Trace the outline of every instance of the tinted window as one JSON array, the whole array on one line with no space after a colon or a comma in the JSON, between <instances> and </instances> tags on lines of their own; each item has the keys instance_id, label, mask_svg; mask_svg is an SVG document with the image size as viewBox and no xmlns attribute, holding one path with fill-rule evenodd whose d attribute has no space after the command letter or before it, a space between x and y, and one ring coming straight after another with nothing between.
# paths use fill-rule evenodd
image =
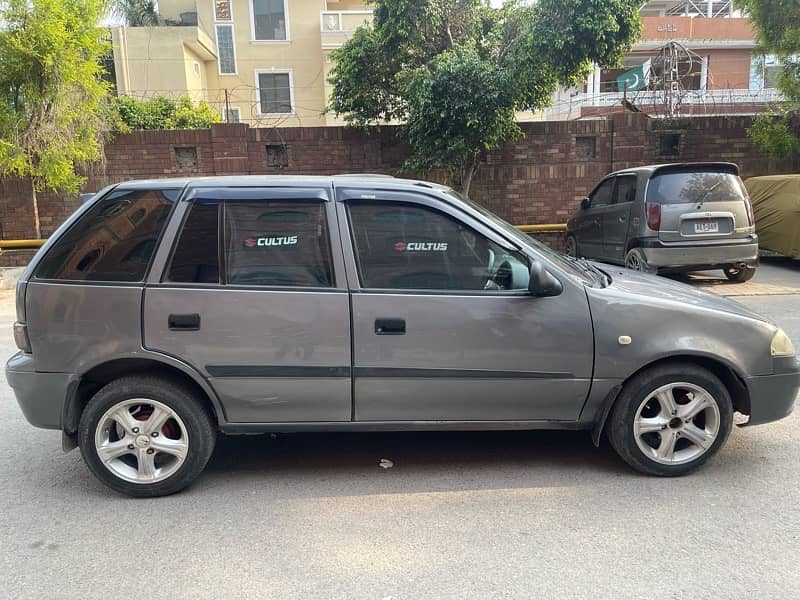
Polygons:
<instances>
[{"instance_id":1,"label":"tinted window","mask_svg":"<svg viewBox=\"0 0 800 600\"><path fill-rule=\"evenodd\" d=\"M507 251L465 225L435 210L413 204L383 202L379 203L357 203L349 204L349 213L362 286L369 288L446 290L496 290L527 289L529 270L527 259L521 254Z\"/></svg>"},{"instance_id":2,"label":"tinted window","mask_svg":"<svg viewBox=\"0 0 800 600\"><path fill-rule=\"evenodd\" d=\"M635 176L620 176L616 178L617 184L614 203L618 204L631 202L635 200L637 180Z\"/></svg>"},{"instance_id":3,"label":"tinted window","mask_svg":"<svg viewBox=\"0 0 800 600\"><path fill-rule=\"evenodd\" d=\"M219 283L219 244L218 203L198 203L192 205L188 216L185 221L172 257L167 279L173 282L196 283Z\"/></svg>"},{"instance_id":4,"label":"tinted window","mask_svg":"<svg viewBox=\"0 0 800 600\"><path fill-rule=\"evenodd\" d=\"M225 205L225 229L227 282L231 284L285 286L305 286L316 287L333 285L330 245L324 205L321 201L257 202L233 202Z\"/></svg>"},{"instance_id":5,"label":"tinted window","mask_svg":"<svg viewBox=\"0 0 800 600\"><path fill-rule=\"evenodd\" d=\"M741 200L746 197L740 178L735 174L716 172L687 172L685 173L672 173L657 175L650 180L647 191L647 201L662 204L676 204Z\"/></svg>"},{"instance_id":6,"label":"tinted window","mask_svg":"<svg viewBox=\"0 0 800 600\"><path fill-rule=\"evenodd\" d=\"M56 243L49 251L40 265L36 274L38 278L119 282L137 282L143 280L161 233L165 225L178 190L134 190L113 192L90 208Z\"/></svg>"},{"instance_id":7,"label":"tinted window","mask_svg":"<svg viewBox=\"0 0 800 600\"><path fill-rule=\"evenodd\" d=\"M600 184L600 186L591 194L591 208L596 208L606 206L610 204L611 200L614 182L614 178L609 178Z\"/></svg>"}]
</instances>

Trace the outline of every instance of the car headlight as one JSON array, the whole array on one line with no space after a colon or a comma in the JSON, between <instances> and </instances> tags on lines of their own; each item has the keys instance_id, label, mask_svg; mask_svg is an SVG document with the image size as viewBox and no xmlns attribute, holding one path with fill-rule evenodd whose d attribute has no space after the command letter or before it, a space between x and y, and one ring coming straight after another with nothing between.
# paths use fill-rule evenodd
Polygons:
<instances>
[{"instance_id":1,"label":"car headlight","mask_svg":"<svg viewBox=\"0 0 800 600\"><path fill-rule=\"evenodd\" d=\"M773 357L780 356L793 356L795 353L795 349L791 341L782 329L778 329L772 339L770 350Z\"/></svg>"}]
</instances>

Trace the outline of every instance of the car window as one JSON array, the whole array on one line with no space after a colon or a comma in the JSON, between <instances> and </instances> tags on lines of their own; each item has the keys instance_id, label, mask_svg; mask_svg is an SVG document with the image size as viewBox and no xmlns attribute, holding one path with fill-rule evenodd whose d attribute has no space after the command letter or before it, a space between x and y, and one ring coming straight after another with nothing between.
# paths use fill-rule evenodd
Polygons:
<instances>
[{"instance_id":1,"label":"car window","mask_svg":"<svg viewBox=\"0 0 800 600\"><path fill-rule=\"evenodd\" d=\"M219 283L219 224L218 217L219 207L217 202L196 202L190 208L177 242L168 271L167 278L170 282L191 283L206 283L210 284Z\"/></svg>"},{"instance_id":2,"label":"car window","mask_svg":"<svg viewBox=\"0 0 800 600\"><path fill-rule=\"evenodd\" d=\"M629 175L616 177L616 187L614 197L614 204L619 204L631 202L635 200L637 181L636 176L630 176Z\"/></svg>"},{"instance_id":3,"label":"car window","mask_svg":"<svg viewBox=\"0 0 800 600\"><path fill-rule=\"evenodd\" d=\"M647 201L664 205L673 204L695 204L703 202L713 202L739 200L745 201L746 193L739 177L733 173L703 171L705 172L689 172L667 173L655 176L649 181L647 191Z\"/></svg>"},{"instance_id":4,"label":"car window","mask_svg":"<svg viewBox=\"0 0 800 600\"><path fill-rule=\"evenodd\" d=\"M590 196L591 200L590 208L594 208L608 206L611 202L614 183L614 178L611 177L600 184Z\"/></svg>"},{"instance_id":5,"label":"car window","mask_svg":"<svg viewBox=\"0 0 800 600\"><path fill-rule=\"evenodd\" d=\"M506 250L466 225L435 209L411 203L377 202L350 202L348 210L361 284L366 288L433 290L489 290L494 291L527 289L529 274L528 259L520 253Z\"/></svg>"},{"instance_id":6,"label":"car window","mask_svg":"<svg viewBox=\"0 0 800 600\"><path fill-rule=\"evenodd\" d=\"M113 192L93 205L55 244L47 253L36 272L36 277L47 279L113 282L138 282L143 281L157 244L179 190L152 190L124 190Z\"/></svg>"},{"instance_id":7,"label":"car window","mask_svg":"<svg viewBox=\"0 0 800 600\"><path fill-rule=\"evenodd\" d=\"M329 236L324 203L318 200L305 201L268 201L228 202L224 208L226 281L230 284L302 287L328 287L334 285Z\"/></svg>"}]
</instances>

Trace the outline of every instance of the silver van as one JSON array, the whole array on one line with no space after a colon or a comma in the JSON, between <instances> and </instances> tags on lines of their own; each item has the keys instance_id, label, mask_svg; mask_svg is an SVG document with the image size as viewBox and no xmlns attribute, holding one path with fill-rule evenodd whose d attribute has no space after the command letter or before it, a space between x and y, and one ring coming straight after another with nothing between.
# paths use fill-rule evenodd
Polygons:
<instances>
[{"instance_id":1,"label":"silver van","mask_svg":"<svg viewBox=\"0 0 800 600\"><path fill-rule=\"evenodd\" d=\"M736 165L728 163L683 163L638 167L613 173L604 178L582 202L580 209L567 223L566 251L570 256L594 259L650 273L715 269L722 269L730 281L745 282L754 276L758 262L758 243L751 204Z\"/></svg>"},{"instance_id":2,"label":"silver van","mask_svg":"<svg viewBox=\"0 0 800 600\"><path fill-rule=\"evenodd\" d=\"M332 431L551 429L587 430L597 445L604 433L621 458L638 471L661 476L683 475L707 461L726 442L736 410L752 425L780 419L791 413L800 381L800 367L791 342L781 329L732 301L649 275L561 256L446 187L423 182L362 176L338 177L242 177L126 182L101 191L64 223L32 260L18 284L15 339L20 351L8 361L6 376L27 419L35 426L61 430L65 450L78 445L90 470L112 489L135 496L159 496L179 491L199 475L212 454L217 433Z\"/></svg>"}]
</instances>

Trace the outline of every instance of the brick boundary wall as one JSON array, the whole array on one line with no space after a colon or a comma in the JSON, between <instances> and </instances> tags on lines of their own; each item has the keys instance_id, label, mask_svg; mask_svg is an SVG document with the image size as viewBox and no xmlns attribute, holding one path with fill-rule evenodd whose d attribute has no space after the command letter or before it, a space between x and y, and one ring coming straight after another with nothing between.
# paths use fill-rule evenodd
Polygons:
<instances>
[{"instance_id":1,"label":"brick boundary wall","mask_svg":"<svg viewBox=\"0 0 800 600\"><path fill-rule=\"evenodd\" d=\"M748 139L746 131L752 122L752 117L686 117L672 120L652 119L641 113L617 113L602 118L572 121L522 123L523 138L486 155L473 183L470 196L513 224L564 223L601 177L611 171L644 164L685 161L722 160L738 163L743 177L800 171L800 160L774 160L763 155ZM408 151L398 140L395 127L385 127L367 132L339 127L283 128L252 128L243 124L219 124L209 129L177 131L141 131L119 136L105 148L105 161L91 168L84 190L93 192L109 184L132 179L214 175L259 174L328 174L366 172L397 175ZM49 236L80 203L78 197L40 191L34 198L29 181L0 179L0 238L21 239ZM0 255L0 267L27 261L31 253L8 251ZM559 247L561 235L541 235L542 240ZM423 178L442 182L441 174L430 174Z\"/></svg>"}]
</instances>

